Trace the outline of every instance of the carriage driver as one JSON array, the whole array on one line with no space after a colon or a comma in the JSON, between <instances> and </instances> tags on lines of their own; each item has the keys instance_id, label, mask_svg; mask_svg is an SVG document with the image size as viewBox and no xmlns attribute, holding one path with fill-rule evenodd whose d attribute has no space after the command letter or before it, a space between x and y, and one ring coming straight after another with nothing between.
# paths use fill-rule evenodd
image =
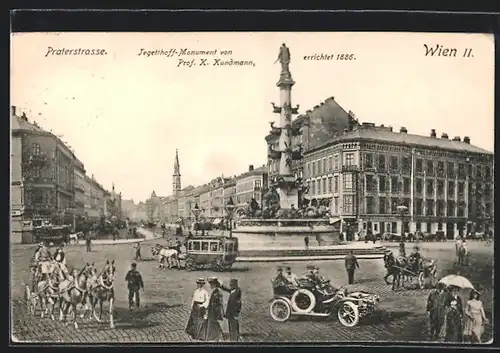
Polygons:
<instances>
[{"instance_id":1,"label":"carriage driver","mask_svg":"<svg viewBox=\"0 0 500 353\"><path fill-rule=\"evenodd\" d=\"M413 249L414 251L410 254L409 258L409 262L415 273L418 265L422 259L422 257L420 253L419 252L419 248L416 244Z\"/></svg>"},{"instance_id":2,"label":"carriage driver","mask_svg":"<svg viewBox=\"0 0 500 353\"><path fill-rule=\"evenodd\" d=\"M48 278L49 271L49 267L47 264L48 261L52 260L52 257L49 250L47 248L45 243L41 243L41 244L40 248L35 256L35 261L40 264L39 265L41 276L41 280L49 279Z\"/></svg>"},{"instance_id":3,"label":"carriage driver","mask_svg":"<svg viewBox=\"0 0 500 353\"><path fill-rule=\"evenodd\" d=\"M308 271L304 277L311 281L313 283L317 286L319 286L326 280L319 273L319 267L314 265L308 265L307 267Z\"/></svg>"},{"instance_id":4,"label":"carriage driver","mask_svg":"<svg viewBox=\"0 0 500 353\"><path fill-rule=\"evenodd\" d=\"M65 254L63 250L63 245L60 245L56 250L56 251L54 254L54 259L66 277L69 273L68 270L66 266L66 259Z\"/></svg>"}]
</instances>

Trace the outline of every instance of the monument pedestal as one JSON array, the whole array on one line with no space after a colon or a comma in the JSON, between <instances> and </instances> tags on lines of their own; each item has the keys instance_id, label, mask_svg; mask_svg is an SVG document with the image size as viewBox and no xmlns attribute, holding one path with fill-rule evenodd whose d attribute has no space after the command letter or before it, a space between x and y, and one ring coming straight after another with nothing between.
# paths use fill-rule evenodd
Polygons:
<instances>
[{"instance_id":1,"label":"monument pedestal","mask_svg":"<svg viewBox=\"0 0 500 353\"><path fill-rule=\"evenodd\" d=\"M293 204L295 208L298 208L298 191L295 187L289 190L285 188L284 189L278 188L277 191L279 195L280 199L280 205L281 209L290 209Z\"/></svg>"}]
</instances>

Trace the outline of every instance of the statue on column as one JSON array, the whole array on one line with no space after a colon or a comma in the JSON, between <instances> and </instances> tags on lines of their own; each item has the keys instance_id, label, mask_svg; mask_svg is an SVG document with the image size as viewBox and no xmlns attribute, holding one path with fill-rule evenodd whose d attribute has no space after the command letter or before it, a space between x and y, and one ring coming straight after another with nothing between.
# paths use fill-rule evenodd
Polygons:
<instances>
[{"instance_id":1,"label":"statue on column","mask_svg":"<svg viewBox=\"0 0 500 353\"><path fill-rule=\"evenodd\" d=\"M288 77L292 76L289 70L289 65L291 58L290 51L288 47L287 47L285 43L284 42L280 48L280 49L278 57L275 63L279 61L281 64L282 69L281 74L283 76Z\"/></svg>"}]
</instances>

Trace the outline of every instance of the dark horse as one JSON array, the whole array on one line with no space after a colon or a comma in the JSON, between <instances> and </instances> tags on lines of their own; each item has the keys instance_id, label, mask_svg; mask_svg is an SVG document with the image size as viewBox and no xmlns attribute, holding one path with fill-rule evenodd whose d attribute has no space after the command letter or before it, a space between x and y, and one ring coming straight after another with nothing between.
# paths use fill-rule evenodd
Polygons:
<instances>
[{"instance_id":1,"label":"dark horse","mask_svg":"<svg viewBox=\"0 0 500 353\"><path fill-rule=\"evenodd\" d=\"M94 271L93 275L90 281L89 290L89 295L92 311L91 319L93 317L99 322L101 322L104 302L109 301L109 306L110 328L115 328L113 315L115 295L114 294L114 284L116 268L114 259L111 263L107 260L106 264L99 275ZM99 317L96 314L95 307L99 301L100 310Z\"/></svg>"},{"instance_id":2,"label":"dark horse","mask_svg":"<svg viewBox=\"0 0 500 353\"><path fill-rule=\"evenodd\" d=\"M384 280L387 284L391 284L388 280L388 277L392 276L392 290L394 290L404 284L405 274L405 270L408 266L408 260L401 256L395 257L393 253L389 252L384 255L384 263L388 273L384 276Z\"/></svg>"}]
</instances>

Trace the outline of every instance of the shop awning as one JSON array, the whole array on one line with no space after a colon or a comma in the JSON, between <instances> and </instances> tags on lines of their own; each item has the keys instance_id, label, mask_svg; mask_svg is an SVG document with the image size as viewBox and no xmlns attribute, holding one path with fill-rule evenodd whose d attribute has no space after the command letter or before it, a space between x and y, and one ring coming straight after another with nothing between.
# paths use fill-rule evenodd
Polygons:
<instances>
[{"instance_id":1,"label":"shop awning","mask_svg":"<svg viewBox=\"0 0 500 353\"><path fill-rule=\"evenodd\" d=\"M331 217L330 219L329 217L329 222L330 224L334 224L340 221L341 221L341 219L337 217Z\"/></svg>"},{"instance_id":2,"label":"shop awning","mask_svg":"<svg viewBox=\"0 0 500 353\"><path fill-rule=\"evenodd\" d=\"M221 223L222 221L222 219L221 218L217 218L213 220L212 224L217 225Z\"/></svg>"}]
</instances>

